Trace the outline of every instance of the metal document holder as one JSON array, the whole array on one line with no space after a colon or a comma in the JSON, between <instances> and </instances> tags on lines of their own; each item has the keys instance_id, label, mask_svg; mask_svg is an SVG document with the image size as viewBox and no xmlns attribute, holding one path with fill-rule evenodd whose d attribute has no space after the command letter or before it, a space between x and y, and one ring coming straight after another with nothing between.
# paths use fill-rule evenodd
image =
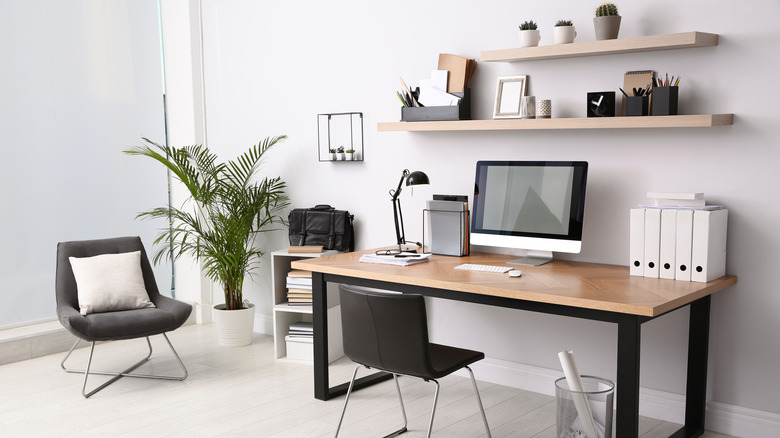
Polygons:
<instances>
[{"instance_id":1,"label":"metal document holder","mask_svg":"<svg viewBox=\"0 0 780 438\"><path fill-rule=\"evenodd\" d=\"M423 252L440 255L457 256L465 256L469 255L470 249L470 243L468 238L469 228L469 210L458 211L444 210L423 209L423 248L427 246L428 250ZM426 243L426 224L430 225L430 242ZM430 221L425 221L428 214Z\"/></svg>"}]
</instances>

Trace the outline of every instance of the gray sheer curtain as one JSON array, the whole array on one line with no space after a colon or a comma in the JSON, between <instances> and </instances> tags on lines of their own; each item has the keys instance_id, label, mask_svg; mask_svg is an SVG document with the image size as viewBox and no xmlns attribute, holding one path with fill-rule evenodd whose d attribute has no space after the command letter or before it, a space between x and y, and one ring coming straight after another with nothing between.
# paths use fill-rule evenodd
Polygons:
<instances>
[{"instance_id":1,"label":"gray sheer curtain","mask_svg":"<svg viewBox=\"0 0 780 438\"><path fill-rule=\"evenodd\" d=\"M0 328L55 316L54 291L55 254L57 241L88 239L125 235L140 235L150 253L156 228L166 225L135 220L137 212L167 203L167 175L161 166L121 154L122 149L140 142L142 135L164 143L163 84L157 0L0 0L0 137L3 146L0 174L0 297ZM170 266L154 268L161 293L170 295Z\"/></svg>"}]
</instances>

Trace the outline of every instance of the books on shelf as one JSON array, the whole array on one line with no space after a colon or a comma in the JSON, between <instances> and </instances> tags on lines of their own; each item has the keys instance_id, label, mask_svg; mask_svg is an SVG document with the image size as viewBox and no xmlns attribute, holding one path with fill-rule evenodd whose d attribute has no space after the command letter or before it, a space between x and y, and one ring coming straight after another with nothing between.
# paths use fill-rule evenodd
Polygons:
<instances>
[{"instance_id":1,"label":"books on shelf","mask_svg":"<svg viewBox=\"0 0 780 438\"><path fill-rule=\"evenodd\" d=\"M311 272L302 270L291 270L288 274L286 279L287 295L288 305L308 306L312 305L312 285Z\"/></svg>"}]
</instances>

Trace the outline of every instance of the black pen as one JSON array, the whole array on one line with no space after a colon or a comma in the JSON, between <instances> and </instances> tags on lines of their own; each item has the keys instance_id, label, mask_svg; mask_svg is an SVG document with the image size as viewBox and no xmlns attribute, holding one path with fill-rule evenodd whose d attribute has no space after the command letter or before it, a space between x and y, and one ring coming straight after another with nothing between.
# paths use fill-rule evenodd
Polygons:
<instances>
[{"instance_id":1,"label":"black pen","mask_svg":"<svg viewBox=\"0 0 780 438\"><path fill-rule=\"evenodd\" d=\"M412 258L421 257L420 255L416 254L399 254L394 256L397 258Z\"/></svg>"}]
</instances>

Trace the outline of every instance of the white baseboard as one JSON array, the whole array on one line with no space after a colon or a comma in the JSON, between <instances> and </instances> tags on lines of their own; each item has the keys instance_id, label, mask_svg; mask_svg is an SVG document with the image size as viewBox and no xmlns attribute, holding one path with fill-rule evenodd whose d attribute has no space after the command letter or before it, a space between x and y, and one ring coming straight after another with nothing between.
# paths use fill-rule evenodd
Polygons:
<instances>
[{"instance_id":1,"label":"white baseboard","mask_svg":"<svg viewBox=\"0 0 780 438\"><path fill-rule=\"evenodd\" d=\"M780 429L780 414L773 413L711 401L707 403L706 420L706 429L712 431L738 437L765 438L776 438ZM478 380L502 385L553 396L555 395L555 380L563 376L562 371L488 358L473 364L472 368ZM684 424L685 396L648 388L640 388L640 415L678 424ZM466 371L458 371L458 375L467 376Z\"/></svg>"},{"instance_id":2,"label":"white baseboard","mask_svg":"<svg viewBox=\"0 0 780 438\"><path fill-rule=\"evenodd\" d=\"M273 323L273 319L271 315L258 314L256 311L254 319L254 326L253 331L257 333L267 334L273 336L274 334Z\"/></svg>"}]
</instances>

